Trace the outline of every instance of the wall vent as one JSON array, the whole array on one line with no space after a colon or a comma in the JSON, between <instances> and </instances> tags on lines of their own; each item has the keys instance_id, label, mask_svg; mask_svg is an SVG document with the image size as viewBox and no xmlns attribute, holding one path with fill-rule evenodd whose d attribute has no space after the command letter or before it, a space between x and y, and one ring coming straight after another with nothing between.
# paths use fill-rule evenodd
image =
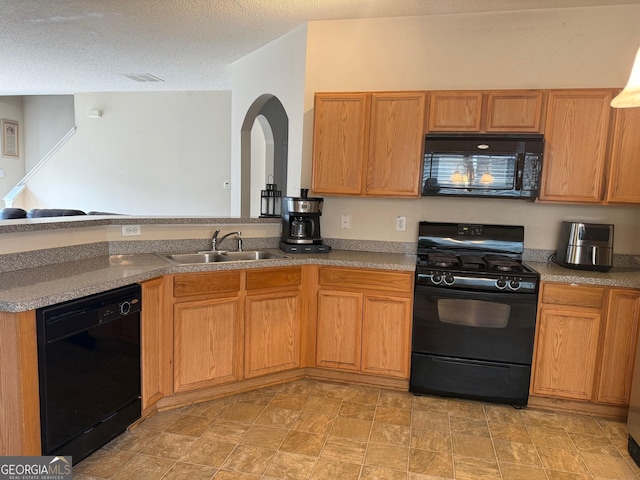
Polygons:
<instances>
[{"instance_id":1,"label":"wall vent","mask_svg":"<svg viewBox=\"0 0 640 480\"><path fill-rule=\"evenodd\" d=\"M153 75L147 73L143 73L141 74L121 74L124 76L134 81L139 82L163 82L165 81Z\"/></svg>"}]
</instances>

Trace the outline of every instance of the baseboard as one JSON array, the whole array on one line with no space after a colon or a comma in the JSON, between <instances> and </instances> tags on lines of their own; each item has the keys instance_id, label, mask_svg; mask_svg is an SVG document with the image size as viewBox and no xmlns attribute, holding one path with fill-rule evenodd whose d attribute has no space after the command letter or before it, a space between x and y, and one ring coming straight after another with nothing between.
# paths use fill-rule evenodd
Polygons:
<instances>
[{"instance_id":1,"label":"baseboard","mask_svg":"<svg viewBox=\"0 0 640 480\"><path fill-rule=\"evenodd\" d=\"M409 383L408 379L393 378L360 373L318 368L306 368L306 377L319 380L324 380L342 383L347 383L374 387L408 391L409 387Z\"/></svg>"},{"instance_id":2,"label":"baseboard","mask_svg":"<svg viewBox=\"0 0 640 480\"><path fill-rule=\"evenodd\" d=\"M561 399L531 395L529 395L528 407L538 409L564 413L594 416L620 421L626 421L628 412L628 406L620 406L600 404L582 401Z\"/></svg>"},{"instance_id":3,"label":"baseboard","mask_svg":"<svg viewBox=\"0 0 640 480\"><path fill-rule=\"evenodd\" d=\"M280 384L306 378L335 382L398 390L408 391L409 383L407 379L396 378L319 368L301 368L262 376L231 383L188 392L178 393L161 399L155 404L155 408L148 409L143 417L151 416L157 410L161 411L177 408L192 404ZM598 404L588 402L529 395L528 408L573 414L580 414L622 421L626 421L628 411L628 407Z\"/></svg>"},{"instance_id":4,"label":"baseboard","mask_svg":"<svg viewBox=\"0 0 640 480\"><path fill-rule=\"evenodd\" d=\"M222 385L176 394L162 398L155 404L156 409L152 408L145 411L144 417L150 416L157 411L169 410L205 401L246 392L252 390L280 384L306 378L342 383L354 384L375 387L408 391L408 380L352 372L348 372L317 368L302 368L262 376Z\"/></svg>"}]
</instances>

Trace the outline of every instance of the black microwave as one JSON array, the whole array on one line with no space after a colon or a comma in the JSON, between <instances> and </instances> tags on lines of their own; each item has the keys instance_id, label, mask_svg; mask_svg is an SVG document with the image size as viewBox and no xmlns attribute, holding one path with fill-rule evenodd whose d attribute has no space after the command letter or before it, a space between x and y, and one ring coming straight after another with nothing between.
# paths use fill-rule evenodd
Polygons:
<instances>
[{"instance_id":1,"label":"black microwave","mask_svg":"<svg viewBox=\"0 0 640 480\"><path fill-rule=\"evenodd\" d=\"M427 134L425 140L425 149L422 185L422 196L441 196L446 195L480 197L513 198L534 201L538 195L544 145L543 135L535 134L526 135L518 134Z\"/></svg>"}]
</instances>

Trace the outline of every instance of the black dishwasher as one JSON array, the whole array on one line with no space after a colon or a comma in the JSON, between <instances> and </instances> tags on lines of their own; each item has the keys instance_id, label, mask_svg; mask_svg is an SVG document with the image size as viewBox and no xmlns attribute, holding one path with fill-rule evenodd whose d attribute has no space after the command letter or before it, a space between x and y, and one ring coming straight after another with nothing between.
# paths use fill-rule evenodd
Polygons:
<instances>
[{"instance_id":1,"label":"black dishwasher","mask_svg":"<svg viewBox=\"0 0 640 480\"><path fill-rule=\"evenodd\" d=\"M121 433L141 416L140 347L140 325L141 295L140 286L135 284L36 310L41 424L42 455L72 455L74 465Z\"/></svg>"}]
</instances>

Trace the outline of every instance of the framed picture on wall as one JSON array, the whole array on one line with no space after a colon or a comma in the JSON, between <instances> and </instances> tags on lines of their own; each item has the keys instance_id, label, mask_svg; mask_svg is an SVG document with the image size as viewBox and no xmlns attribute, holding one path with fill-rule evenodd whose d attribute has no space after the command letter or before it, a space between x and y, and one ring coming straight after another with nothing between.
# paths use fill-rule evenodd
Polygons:
<instances>
[{"instance_id":1,"label":"framed picture on wall","mask_svg":"<svg viewBox=\"0 0 640 480\"><path fill-rule=\"evenodd\" d=\"M5 120L1 120L2 138L2 153L3 157L19 158L19 124L17 121Z\"/></svg>"}]
</instances>

